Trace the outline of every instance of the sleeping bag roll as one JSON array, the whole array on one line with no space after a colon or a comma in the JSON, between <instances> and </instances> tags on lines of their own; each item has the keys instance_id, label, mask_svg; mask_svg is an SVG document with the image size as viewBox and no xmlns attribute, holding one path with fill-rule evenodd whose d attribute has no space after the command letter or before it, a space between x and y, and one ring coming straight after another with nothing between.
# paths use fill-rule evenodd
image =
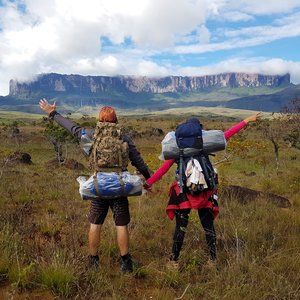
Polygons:
<instances>
[{"instance_id":1,"label":"sleeping bag roll","mask_svg":"<svg viewBox=\"0 0 300 300\"><path fill-rule=\"evenodd\" d=\"M101 199L110 199L129 196L137 196L142 194L142 182L141 178L137 175L133 175L128 172L98 172L96 176L92 176L87 179L83 176L79 176L77 179L80 185L79 190L82 199L86 200Z\"/></svg>"},{"instance_id":2,"label":"sleeping bag roll","mask_svg":"<svg viewBox=\"0 0 300 300\"><path fill-rule=\"evenodd\" d=\"M208 154L220 151L226 149L226 140L223 131L219 130L202 130L203 148L204 153ZM165 137L161 143L162 145L162 154L158 157L162 160L175 159L179 157L179 149L176 140L175 132L171 130ZM199 153L199 149L191 148L184 148L184 156L190 156L195 155Z\"/></svg>"}]
</instances>

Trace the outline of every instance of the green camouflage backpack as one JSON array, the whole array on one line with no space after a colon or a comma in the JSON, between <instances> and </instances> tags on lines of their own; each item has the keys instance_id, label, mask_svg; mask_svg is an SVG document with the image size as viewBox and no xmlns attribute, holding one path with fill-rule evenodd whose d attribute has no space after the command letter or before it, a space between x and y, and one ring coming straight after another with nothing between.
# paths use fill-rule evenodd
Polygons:
<instances>
[{"instance_id":1,"label":"green camouflage backpack","mask_svg":"<svg viewBox=\"0 0 300 300\"><path fill-rule=\"evenodd\" d=\"M120 125L115 123L103 122L98 121L94 133L94 138L91 151L90 158L90 166L95 172L102 171L110 171L114 170L119 171L126 170L128 165L129 159L129 148L127 142L123 142L124 127Z\"/></svg>"}]
</instances>

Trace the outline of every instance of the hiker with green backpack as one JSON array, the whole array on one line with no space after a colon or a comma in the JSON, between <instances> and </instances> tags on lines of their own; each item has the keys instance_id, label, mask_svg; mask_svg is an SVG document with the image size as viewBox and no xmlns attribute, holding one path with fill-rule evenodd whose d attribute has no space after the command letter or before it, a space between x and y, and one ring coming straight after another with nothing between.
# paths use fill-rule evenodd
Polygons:
<instances>
[{"instance_id":1,"label":"hiker with green backpack","mask_svg":"<svg viewBox=\"0 0 300 300\"><path fill-rule=\"evenodd\" d=\"M214 220L219 213L217 193L217 186L218 180L216 171L209 159L210 150L220 151L225 148L227 140L232 136L237 133L250 122L255 122L260 116L260 112L248 117L225 132L217 131L204 131L200 122L197 118L190 118L184 123L178 125L175 132L171 132L167 134L163 142L163 154L159 157L165 160L161 167L144 183L144 188L149 190L153 184L159 180L171 167L175 163L177 167L175 179L170 188L169 197L169 201L166 210L168 216L171 220L176 219L173 240L172 253L169 260L169 265L178 268L178 260L183 243L191 209L196 209L202 226L204 230L209 253L210 261L215 263L216 259L216 235L214 225Z\"/></svg>"},{"instance_id":2,"label":"hiker with green backpack","mask_svg":"<svg viewBox=\"0 0 300 300\"><path fill-rule=\"evenodd\" d=\"M88 235L90 253L88 257L89 266L94 267L99 267L99 256L98 252L100 244L102 226L110 207L112 211L117 233L117 241L120 253L121 263L121 272L125 273L133 271L133 264L131 256L129 252L129 238L128 225L130 221L130 217L128 197L133 188L141 192L142 188L142 183L137 175L131 175L127 170L129 160L133 166L142 174L145 179L149 178L151 172L141 156L130 136L126 135L124 131L124 127L119 124L117 118L114 108L107 106L103 107L99 112L99 118L95 128L83 128L74 122L61 116L56 110L56 101L52 105L45 99L40 99L39 104L41 109L48 114L51 119L67 130L79 140L86 155L89 159L89 166L94 175L80 185L85 186L83 198L91 200L90 210L88 218L90 222L90 227ZM132 180L138 183L138 188L132 186ZM139 194L135 192L133 195ZM86 188L90 189L88 192Z\"/></svg>"}]
</instances>

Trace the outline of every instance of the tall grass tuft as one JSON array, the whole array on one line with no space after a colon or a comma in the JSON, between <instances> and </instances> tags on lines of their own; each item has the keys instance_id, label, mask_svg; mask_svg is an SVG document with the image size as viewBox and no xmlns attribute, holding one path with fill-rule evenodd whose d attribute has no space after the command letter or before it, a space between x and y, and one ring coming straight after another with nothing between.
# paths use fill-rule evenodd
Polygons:
<instances>
[{"instance_id":1,"label":"tall grass tuft","mask_svg":"<svg viewBox=\"0 0 300 300\"><path fill-rule=\"evenodd\" d=\"M77 281L74 272L65 266L49 266L44 268L41 272L41 284L46 287L50 290L56 295L63 297L69 297L73 295L76 290L76 283Z\"/></svg>"},{"instance_id":2,"label":"tall grass tuft","mask_svg":"<svg viewBox=\"0 0 300 300\"><path fill-rule=\"evenodd\" d=\"M72 296L77 290L79 274L76 271L75 266L71 264L69 259L67 257L63 252L55 252L52 257L50 261L46 263L40 263L40 284L50 290L55 295L67 298Z\"/></svg>"},{"instance_id":3,"label":"tall grass tuft","mask_svg":"<svg viewBox=\"0 0 300 300\"><path fill-rule=\"evenodd\" d=\"M20 266L18 262L17 264L14 264L9 268L8 277L14 288L15 288L20 292L31 290L37 287L37 269L35 263L31 263L27 265L23 266Z\"/></svg>"}]
</instances>

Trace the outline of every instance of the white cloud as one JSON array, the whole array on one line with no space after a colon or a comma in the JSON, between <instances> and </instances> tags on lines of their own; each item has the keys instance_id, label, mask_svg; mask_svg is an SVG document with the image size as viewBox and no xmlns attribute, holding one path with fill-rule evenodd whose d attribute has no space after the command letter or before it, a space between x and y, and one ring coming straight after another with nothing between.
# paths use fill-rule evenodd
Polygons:
<instances>
[{"instance_id":1,"label":"white cloud","mask_svg":"<svg viewBox=\"0 0 300 300\"><path fill-rule=\"evenodd\" d=\"M178 56L177 63L184 61L186 54L214 53L220 51L259 45L283 38L300 36L300 17L294 9L300 8L299 0L275 0L266 3L260 0L153 0L46 0L2 0L0 7L0 95L6 95L8 91L8 82L10 78L29 79L39 73L54 72L67 74L76 73L87 75L138 75L163 76L189 70L193 72L195 68L183 68L172 65L168 56ZM273 22L267 26L249 27L256 16L268 15L277 14ZM244 26L239 29L228 29L226 25L228 21L233 22L242 22ZM297 73L294 67L298 63L282 60L282 64L290 68L293 74ZM224 27L212 28L208 21L218 21ZM101 45L101 37L105 37L111 45ZM164 58L162 62L157 61L160 55ZM268 60L277 66L277 60ZM282 12L294 13L281 16ZM271 65L267 64L265 69L271 69ZM220 65L215 65L215 70L219 69ZM130 40L129 46L124 40ZM229 61L225 59L224 66Z\"/></svg>"},{"instance_id":2,"label":"white cloud","mask_svg":"<svg viewBox=\"0 0 300 300\"><path fill-rule=\"evenodd\" d=\"M111 76L122 73L123 68L119 60L110 54L109 56L99 58L91 59L82 59L74 61L70 61L70 63L74 65L73 66L74 73L78 74L87 75L92 75L96 76L100 74L111 75ZM63 65L63 69L59 72L65 73L69 73L67 67Z\"/></svg>"},{"instance_id":3,"label":"white cloud","mask_svg":"<svg viewBox=\"0 0 300 300\"><path fill-rule=\"evenodd\" d=\"M291 77L291 81L298 83L300 82L300 62L287 61L277 58L272 59L254 58L251 59L243 57L245 58L238 58L226 60L221 62L217 64L213 64L202 67L192 67L180 68L177 70L178 74L184 74L187 76L202 76L211 74L212 75L221 73L234 72L240 72L257 73L269 75L283 75L290 72Z\"/></svg>"},{"instance_id":4,"label":"white cloud","mask_svg":"<svg viewBox=\"0 0 300 300\"><path fill-rule=\"evenodd\" d=\"M281 13L285 12L289 12L296 8L299 8L300 2L299 4L299 0L284 0L286 1L278 0L267 1L255 0L238 0L240 1L233 0L229 0L228 2L228 6L226 6L230 9L234 9L235 8L243 12L251 14L266 15Z\"/></svg>"},{"instance_id":5,"label":"white cloud","mask_svg":"<svg viewBox=\"0 0 300 300\"><path fill-rule=\"evenodd\" d=\"M218 35L223 37L222 42L218 42L203 44L199 44L181 45L174 48L173 51L176 53L184 54L193 53L201 53L218 51L223 50L235 49L255 46L264 44L281 39L285 38L296 37L300 37L300 14L297 14L298 18L297 17L289 18L285 18L280 21L281 26L277 25L245 27L241 29L228 29L218 30ZM224 41L224 37L226 38Z\"/></svg>"},{"instance_id":6,"label":"white cloud","mask_svg":"<svg viewBox=\"0 0 300 300\"><path fill-rule=\"evenodd\" d=\"M136 74L134 75L149 76L160 76L158 77L170 75L169 71L170 70L153 62L149 61L142 61L140 62L139 62L136 69L137 69Z\"/></svg>"},{"instance_id":7,"label":"white cloud","mask_svg":"<svg viewBox=\"0 0 300 300\"><path fill-rule=\"evenodd\" d=\"M197 33L198 39L200 43L208 43L210 42L211 34L207 27L204 25L202 25L198 28Z\"/></svg>"},{"instance_id":8,"label":"white cloud","mask_svg":"<svg viewBox=\"0 0 300 300\"><path fill-rule=\"evenodd\" d=\"M228 11L223 14L224 19L225 19L232 22L249 21L254 19L255 18L251 15L247 13L245 13L238 11Z\"/></svg>"},{"instance_id":9,"label":"white cloud","mask_svg":"<svg viewBox=\"0 0 300 300\"><path fill-rule=\"evenodd\" d=\"M108 64L101 53L101 47L100 36L107 36L113 44L120 45L124 42L125 38L130 37L134 44L143 49L171 46L174 42L177 35L189 33L200 24L204 23L204 16L205 8L202 0L194 0L190 1L182 0L129 0L125 1L107 0L88 0L84 1L64 0L52 0L48 1L38 0L20 0L15 2L4 1L4 6L0 7L1 28L0 37L0 50L1 54L0 63L1 76L0 93L7 91L7 82L10 78L30 76L46 70L57 72L62 69L69 73L76 71L86 72L93 69L90 64L81 62L93 62L98 68L99 73L110 74L124 70L121 63ZM22 11L17 8L20 3L27 8ZM142 56L136 59L142 60Z\"/></svg>"}]
</instances>

